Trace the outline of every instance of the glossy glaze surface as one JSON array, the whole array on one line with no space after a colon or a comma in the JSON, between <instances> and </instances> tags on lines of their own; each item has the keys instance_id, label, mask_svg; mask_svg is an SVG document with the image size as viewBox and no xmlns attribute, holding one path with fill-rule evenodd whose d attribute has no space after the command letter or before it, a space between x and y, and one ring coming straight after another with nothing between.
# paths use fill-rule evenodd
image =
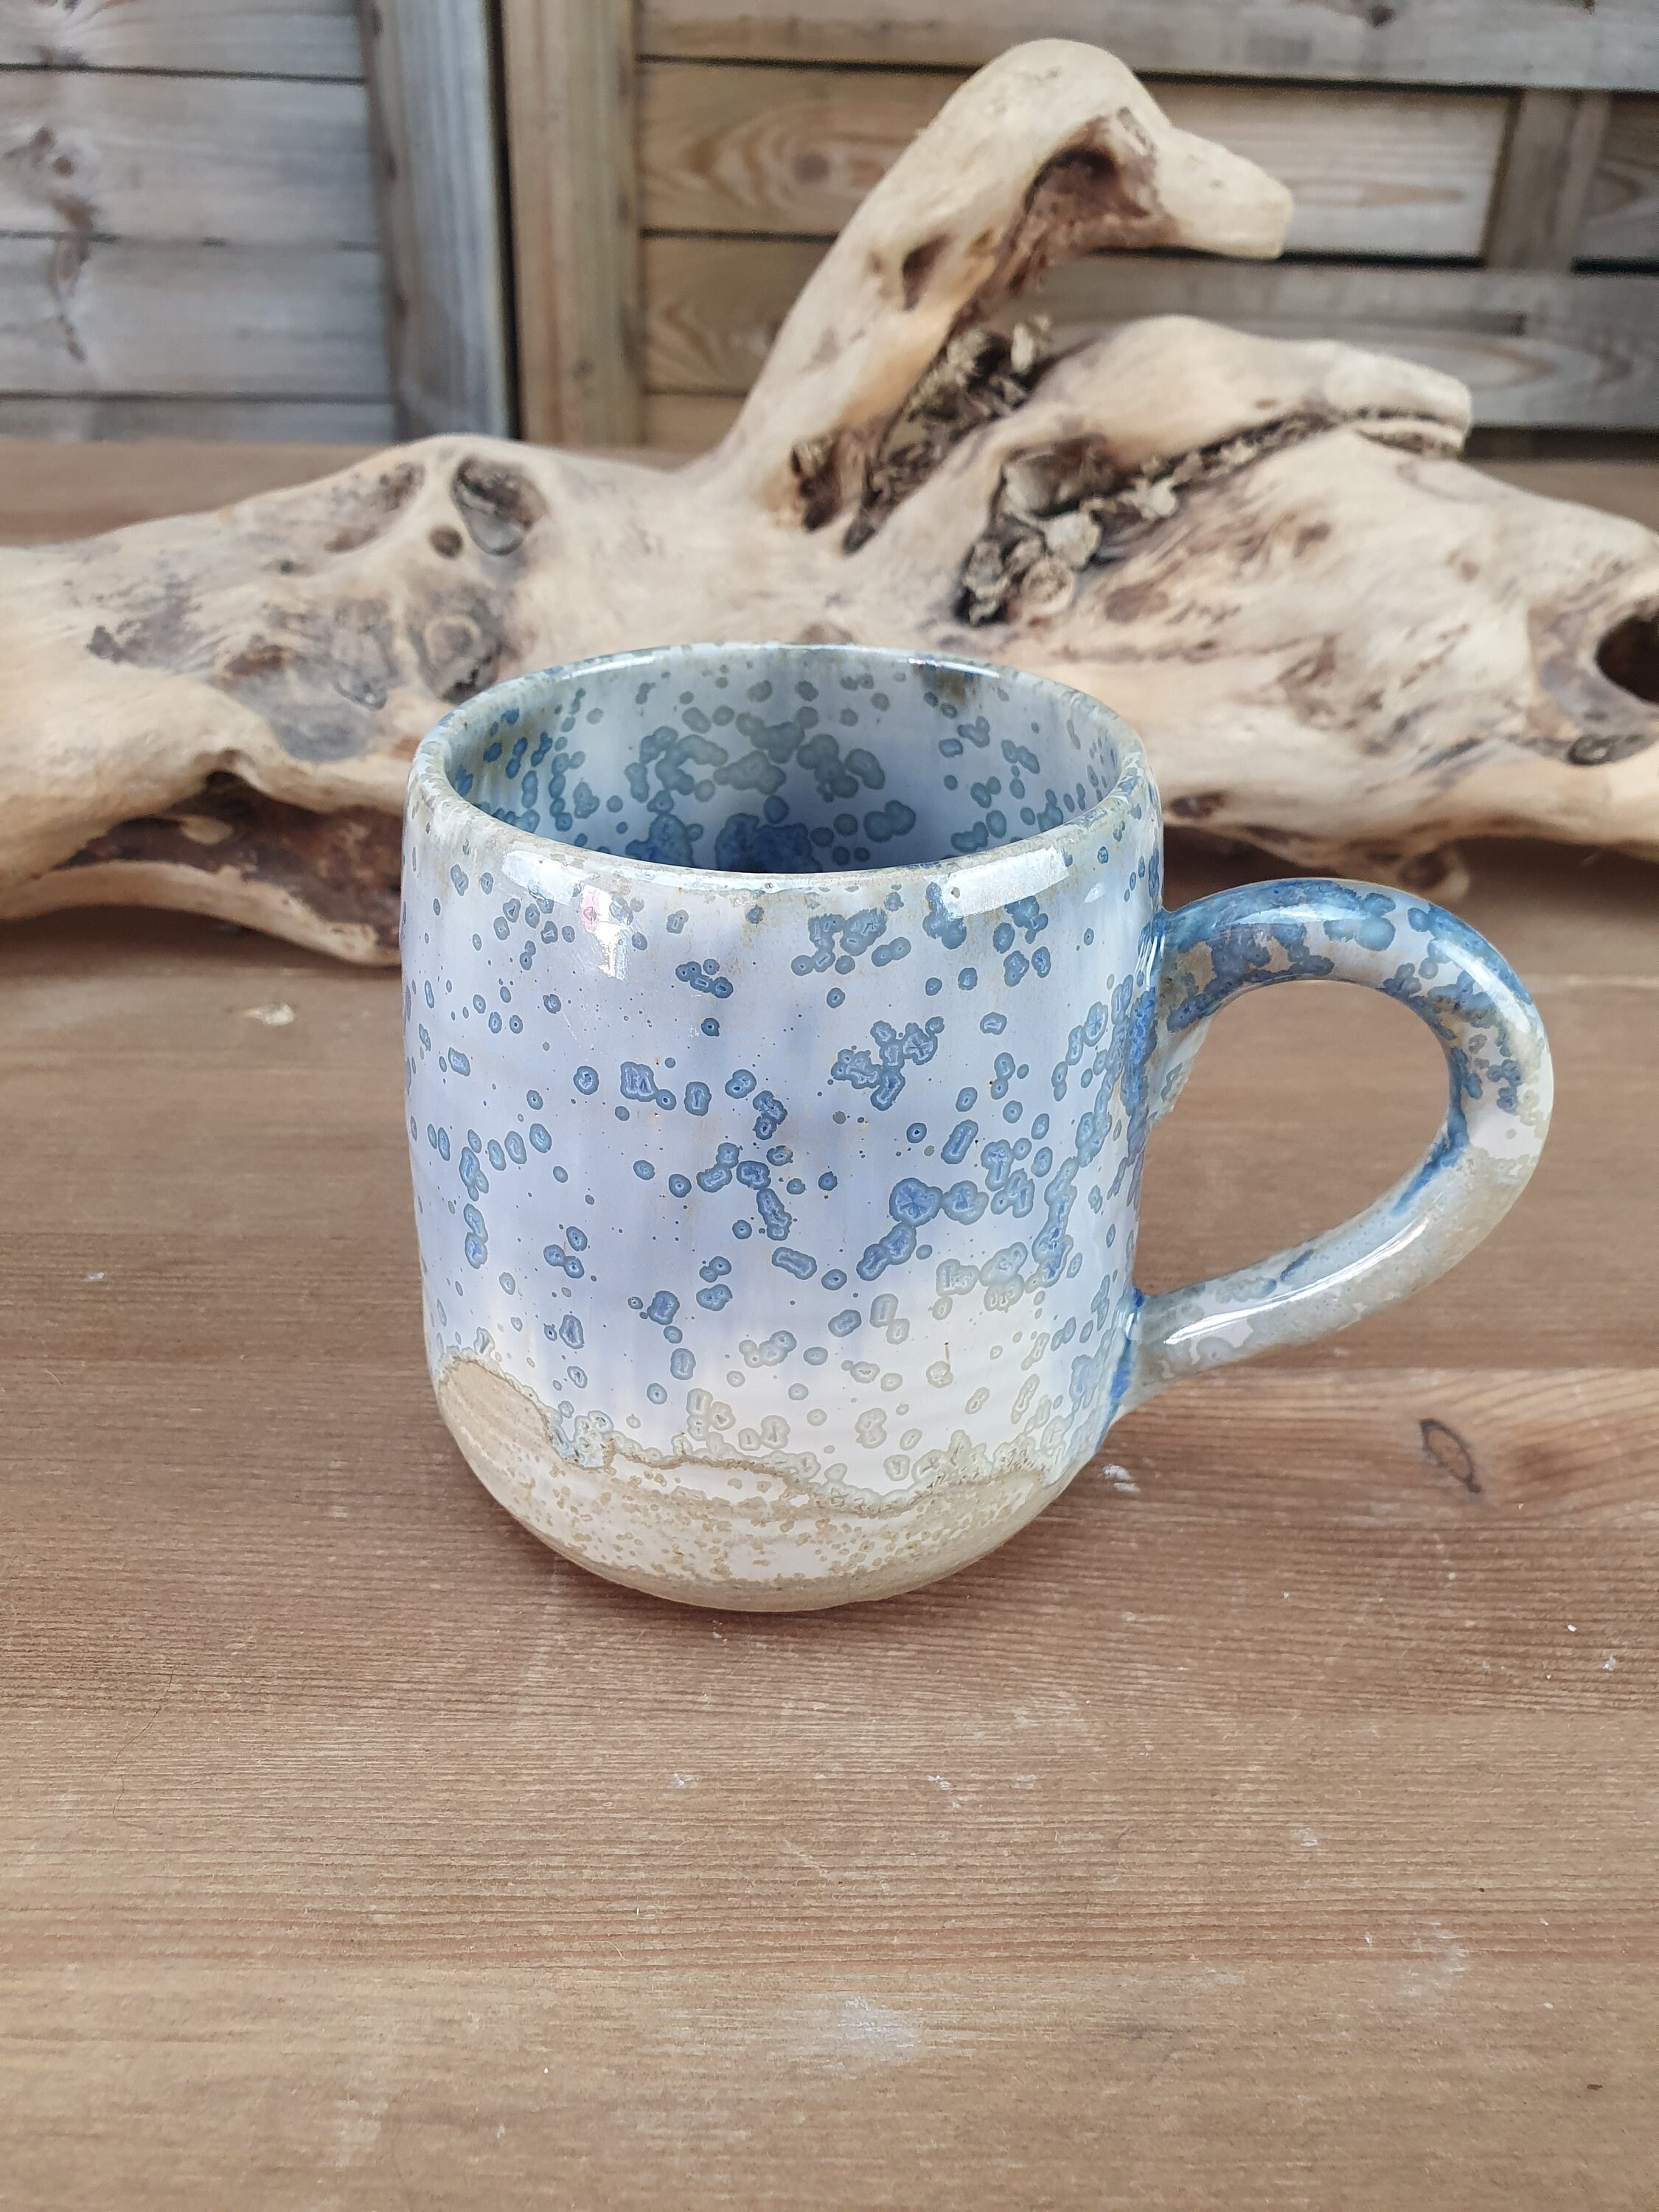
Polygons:
<instances>
[{"instance_id":1,"label":"glossy glaze surface","mask_svg":"<svg viewBox=\"0 0 1659 2212\"><path fill-rule=\"evenodd\" d=\"M1015 672L837 647L680 647L526 677L468 703L424 741L411 780L404 870L406 1074L430 1362L443 1411L476 1472L527 1526L599 1571L664 1595L726 1606L804 1607L883 1595L950 1571L1011 1534L1086 1463L1118 1409L1182 1370L1350 1321L1451 1263L1513 1197L1542 1136L1547 1065L1531 1008L1489 948L1437 910L1363 886L1287 884L1164 916L1157 804L1132 735L1094 701ZM1131 1278L1141 1158L1151 1112L1171 1101L1206 1020L1238 989L1301 974L1340 975L1393 989L1436 1024L1454 1060L1453 1133L1414 1180L1346 1231L1253 1273L1143 1304Z\"/></svg>"},{"instance_id":2,"label":"glossy glaze surface","mask_svg":"<svg viewBox=\"0 0 1659 2212\"><path fill-rule=\"evenodd\" d=\"M1310 878L1243 886L1189 904L1166 918L1153 1059L1154 1119L1169 1109L1215 1014L1243 993L1301 979L1345 981L1370 988L1410 1009L1434 1033L1445 1054L1449 1084L1448 1115L1435 1144L1411 1172L1342 1227L1239 1270L1145 1301L1137 1325L1137 1359L1127 1404L1202 1368L1321 1336L1393 1303L1452 1266L1488 1233L1520 1194L1539 1159L1551 1115L1553 1073L1542 1025L1533 1003L1504 957L1457 916L1410 893L1340 879Z\"/></svg>"}]
</instances>

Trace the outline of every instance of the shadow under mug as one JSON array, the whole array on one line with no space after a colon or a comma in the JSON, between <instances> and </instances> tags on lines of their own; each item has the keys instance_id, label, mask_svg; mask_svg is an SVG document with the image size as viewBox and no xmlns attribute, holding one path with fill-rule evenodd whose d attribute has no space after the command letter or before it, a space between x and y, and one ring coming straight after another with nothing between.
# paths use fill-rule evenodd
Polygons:
<instances>
[{"instance_id":1,"label":"shadow under mug","mask_svg":"<svg viewBox=\"0 0 1659 2212\"><path fill-rule=\"evenodd\" d=\"M1455 916L1399 890L1319 878L1252 884L1164 912L1158 799L1137 740L1109 709L1052 681L996 667L860 647L766 644L641 651L518 678L467 702L422 742L409 787L404 878L407 1102L430 1366L442 1414L479 1479L538 1537L605 1577L664 1596L726 1608L797 1609L883 1596L944 1576L1003 1541L1062 1490L1125 1410L1181 1376L1351 1324L1442 1273L1485 1236L1521 1192L1546 1135L1552 1074L1538 1015L1503 957ZM1442 1042L1450 1079L1446 1121L1421 1164L1349 1223L1250 1267L1147 1298L1132 1279L1146 1133L1174 1101L1211 1018L1242 992L1311 976L1366 984L1412 1008Z\"/></svg>"}]
</instances>

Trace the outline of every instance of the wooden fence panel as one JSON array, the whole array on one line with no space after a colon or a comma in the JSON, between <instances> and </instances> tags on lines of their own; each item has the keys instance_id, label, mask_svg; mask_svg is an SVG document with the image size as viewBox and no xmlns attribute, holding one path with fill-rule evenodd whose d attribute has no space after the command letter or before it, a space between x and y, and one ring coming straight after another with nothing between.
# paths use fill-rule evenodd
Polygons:
<instances>
[{"instance_id":1,"label":"wooden fence panel","mask_svg":"<svg viewBox=\"0 0 1659 2212\"><path fill-rule=\"evenodd\" d=\"M372 442L393 428L367 92L356 0L0 0L0 430L52 439L157 436ZM419 0L419 12L452 9L457 0Z\"/></svg>"},{"instance_id":2,"label":"wooden fence panel","mask_svg":"<svg viewBox=\"0 0 1659 2212\"><path fill-rule=\"evenodd\" d=\"M409 437L465 428L504 435L512 428L512 374L505 222L496 155L495 66L488 0L420 0L414 6L370 5L364 15L364 51L369 84L376 195L385 264L388 356L400 430Z\"/></svg>"},{"instance_id":3,"label":"wooden fence panel","mask_svg":"<svg viewBox=\"0 0 1659 2212\"><path fill-rule=\"evenodd\" d=\"M1598 170L1591 184L1589 203L1576 246L1580 258L1595 261L1653 261L1659 258L1659 99L1629 99L1613 101Z\"/></svg>"},{"instance_id":4,"label":"wooden fence panel","mask_svg":"<svg viewBox=\"0 0 1659 2212\"><path fill-rule=\"evenodd\" d=\"M642 434L649 446L682 455L699 454L717 445L736 418L742 404L741 398L730 395L647 392L643 403Z\"/></svg>"},{"instance_id":5,"label":"wooden fence panel","mask_svg":"<svg viewBox=\"0 0 1659 2212\"><path fill-rule=\"evenodd\" d=\"M356 0L0 0L0 64L56 69L139 70L353 80L362 75Z\"/></svg>"},{"instance_id":6,"label":"wooden fence panel","mask_svg":"<svg viewBox=\"0 0 1659 2212\"><path fill-rule=\"evenodd\" d=\"M1651 0L1596 0L1596 4L1559 4L1558 0L1389 0L1389 5L1310 4L1310 0L640 0L638 39L641 54L655 58L977 67L1019 39L1062 36L1105 46L1139 73L1659 91L1659 11Z\"/></svg>"},{"instance_id":7,"label":"wooden fence panel","mask_svg":"<svg viewBox=\"0 0 1659 2212\"><path fill-rule=\"evenodd\" d=\"M506 106L508 124L518 324L521 430L527 437L571 443L629 443L640 436L638 221L635 203L633 13L629 0L503 0Z\"/></svg>"},{"instance_id":8,"label":"wooden fence panel","mask_svg":"<svg viewBox=\"0 0 1659 2212\"><path fill-rule=\"evenodd\" d=\"M321 399L287 400L0 396L0 438L63 441L222 441L325 446L372 446L389 442L397 430L391 401ZM180 511L203 503L203 495L185 489L177 503Z\"/></svg>"},{"instance_id":9,"label":"wooden fence panel","mask_svg":"<svg viewBox=\"0 0 1659 2212\"><path fill-rule=\"evenodd\" d=\"M146 244L0 236L0 391L21 395L384 400L386 390L379 254L371 249Z\"/></svg>"},{"instance_id":10,"label":"wooden fence panel","mask_svg":"<svg viewBox=\"0 0 1659 2212\"><path fill-rule=\"evenodd\" d=\"M367 98L362 84L113 73L0 70L0 230L155 240L372 246L377 238L369 170Z\"/></svg>"},{"instance_id":11,"label":"wooden fence panel","mask_svg":"<svg viewBox=\"0 0 1659 2212\"><path fill-rule=\"evenodd\" d=\"M1489 267L1564 269L1571 267L1600 159L1608 119L1609 102L1607 94L1528 89L1518 100L1494 202L1485 258Z\"/></svg>"},{"instance_id":12,"label":"wooden fence panel","mask_svg":"<svg viewBox=\"0 0 1659 2212\"><path fill-rule=\"evenodd\" d=\"M1201 314L1224 324L1288 339L1335 338L1370 350L1404 356L1456 377L1471 388L1475 423L1483 427L1553 426L1607 430L1644 429L1659 421L1659 286L1645 276L1565 275L1519 270L1354 268L1329 264L1247 264L1173 260L1121 264L1105 258L1070 264L1033 289L1027 304L1053 315L1058 341L1074 343L1104 323L1167 312Z\"/></svg>"},{"instance_id":13,"label":"wooden fence panel","mask_svg":"<svg viewBox=\"0 0 1659 2212\"><path fill-rule=\"evenodd\" d=\"M1454 269L1352 267L1316 263L1266 264L1133 256L1088 258L1054 270L1010 312L1048 313L1064 346L1132 318L1165 313L1199 314L1236 326L1297 339L1325 336L1426 362L1469 383L1480 424L1523 426L1547 423L1608 429L1645 428L1659 419L1659 287L1644 276ZM748 388L787 309L822 254L816 242L660 237L646 241L647 383L653 392L738 395Z\"/></svg>"},{"instance_id":14,"label":"wooden fence panel","mask_svg":"<svg viewBox=\"0 0 1659 2212\"><path fill-rule=\"evenodd\" d=\"M827 237L836 233L880 176L963 79L955 73L704 66L647 64L640 85L641 216L646 228ZM1184 83L1177 79L1150 86L1174 123L1252 159L1291 186L1297 203L1287 251L1443 258L1479 258L1510 106L1506 95Z\"/></svg>"}]
</instances>

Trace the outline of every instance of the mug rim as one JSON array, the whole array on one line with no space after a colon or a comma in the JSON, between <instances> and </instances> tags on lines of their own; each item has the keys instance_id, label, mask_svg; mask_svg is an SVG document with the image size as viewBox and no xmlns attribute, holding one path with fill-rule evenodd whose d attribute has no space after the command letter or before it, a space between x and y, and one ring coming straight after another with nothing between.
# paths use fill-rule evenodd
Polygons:
<instances>
[{"instance_id":1,"label":"mug rim","mask_svg":"<svg viewBox=\"0 0 1659 2212\"><path fill-rule=\"evenodd\" d=\"M452 709L420 739L410 765L409 805L418 791L438 817L448 811L507 848L550 855L596 873L611 869L683 892L785 891L845 896L848 887L865 880L959 876L1041 852L1071 835L1100 833L1126 815L1138 792L1160 811L1140 738L1120 714L1091 695L1050 677L998 663L907 648L830 642L793 643L773 640L684 642L629 649L525 672L492 684ZM913 670L945 670L981 680L1000 678L1063 694L1097 720L1104 720L1116 752L1116 774L1108 792L1095 805L1048 828L967 854L820 871L774 872L726 870L630 857L501 822L456 788L451 769L452 747L482 719L515 702L508 696L549 677L562 681L620 672L680 656L779 652L809 659L848 655Z\"/></svg>"}]
</instances>

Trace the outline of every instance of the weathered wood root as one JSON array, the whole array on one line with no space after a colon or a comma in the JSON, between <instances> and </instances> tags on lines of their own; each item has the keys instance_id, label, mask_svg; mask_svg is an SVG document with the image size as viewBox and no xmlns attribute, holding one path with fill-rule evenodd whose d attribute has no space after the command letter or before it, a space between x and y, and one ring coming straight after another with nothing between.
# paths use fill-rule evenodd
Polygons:
<instances>
[{"instance_id":1,"label":"weathered wood root","mask_svg":"<svg viewBox=\"0 0 1659 2212\"><path fill-rule=\"evenodd\" d=\"M0 915L116 901L210 912L362 961L395 957L396 818L411 749L444 707L512 672L626 646L702 638L835 638L940 648L1046 672L1109 700L1143 732L1172 819L1250 842L1296 863L1446 885L1456 837L1518 831L1659 852L1659 539L1632 523L1517 493L1459 465L1468 395L1430 370L1329 343L1281 344L1177 317L1128 325L1057 361L1002 306L1042 265L1079 252L1158 246L1267 256L1279 249L1289 197L1252 165L1173 129L1128 72L1097 50L1047 41L1014 51L971 80L868 198L796 303L735 428L715 453L674 472L468 437L425 441L301 489L76 544L0 555Z\"/></svg>"}]
</instances>

